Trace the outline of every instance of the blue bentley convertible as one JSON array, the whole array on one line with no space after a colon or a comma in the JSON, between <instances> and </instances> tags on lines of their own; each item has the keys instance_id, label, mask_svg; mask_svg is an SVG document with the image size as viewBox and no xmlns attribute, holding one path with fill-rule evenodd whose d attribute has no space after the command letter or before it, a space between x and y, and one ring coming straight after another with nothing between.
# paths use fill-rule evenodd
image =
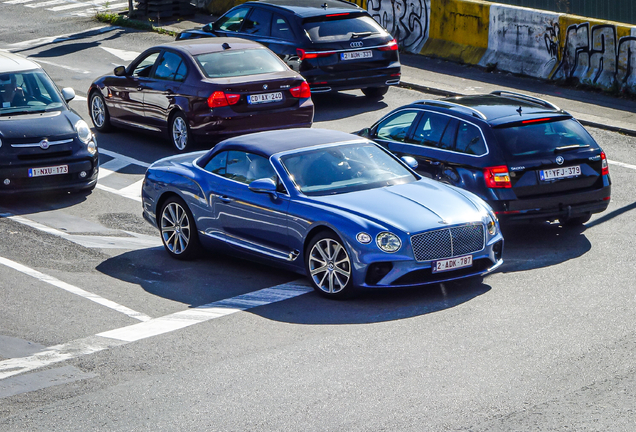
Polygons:
<instances>
[{"instance_id":1,"label":"blue bentley convertible","mask_svg":"<svg viewBox=\"0 0 636 432\"><path fill-rule=\"evenodd\" d=\"M171 256L181 259L193 258L201 245L216 250L223 248L244 257L268 262L307 275L318 292L328 297L348 297L358 288L405 287L446 281L489 273L502 264L503 239L495 216L488 205L470 192L418 176L408 165L367 139L341 132L319 129L292 129L250 134L228 139L216 145L212 150L169 157L155 162L147 170L142 191L143 216L159 229L165 248Z\"/></svg>"}]
</instances>

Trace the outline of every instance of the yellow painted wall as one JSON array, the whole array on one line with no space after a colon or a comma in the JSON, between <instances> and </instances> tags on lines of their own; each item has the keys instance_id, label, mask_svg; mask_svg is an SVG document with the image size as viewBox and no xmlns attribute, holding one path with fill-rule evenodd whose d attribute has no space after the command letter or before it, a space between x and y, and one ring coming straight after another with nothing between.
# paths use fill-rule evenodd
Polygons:
<instances>
[{"instance_id":1,"label":"yellow painted wall","mask_svg":"<svg viewBox=\"0 0 636 432\"><path fill-rule=\"evenodd\" d=\"M477 64L486 51L488 44L488 33L490 13L490 2L475 0L431 0L429 27L429 37L420 54L436 57L442 57L449 60L470 64Z\"/></svg>"},{"instance_id":2,"label":"yellow painted wall","mask_svg":"<svg viewBox=\"0 0 636 432\"><path fill-rule=\"evenodd\" d=\"M235 6L243 3L248 0L210 0L208 3L206 8L211 14L220 15L224 13L228 10ZM348 0L367 10L367 0Z\"/></svg>"}]
</instances>

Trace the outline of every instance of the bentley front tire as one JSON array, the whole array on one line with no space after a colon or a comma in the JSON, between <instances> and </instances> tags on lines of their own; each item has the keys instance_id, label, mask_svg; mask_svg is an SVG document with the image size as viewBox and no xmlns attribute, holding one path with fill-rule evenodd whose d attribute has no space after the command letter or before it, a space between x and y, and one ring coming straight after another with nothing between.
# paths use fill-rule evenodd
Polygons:
<instances>
[{"instance_id":1,"label":"bentley front tire","mask_svg":"<svg viewBox=\"0 0 636 432\"><path fill-rule=\"evenodd\" d=\"M323 232L315 236L308 245L305 258L306 271L311 281L313 288L322 295L328 298L341 299L351 297L354 293L351 262L350 258L341 240L334 233L328 232Z\"/></svg>"}]
</instances>

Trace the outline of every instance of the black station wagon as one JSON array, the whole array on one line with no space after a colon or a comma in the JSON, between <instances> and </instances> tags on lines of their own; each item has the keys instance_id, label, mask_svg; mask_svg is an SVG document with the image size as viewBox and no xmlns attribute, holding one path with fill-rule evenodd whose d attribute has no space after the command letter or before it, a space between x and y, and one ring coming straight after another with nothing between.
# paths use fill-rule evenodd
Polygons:
<instances>
[{"instance_id":1,"label":"black station wagon","mask_svg":"<svg viewBox=\"0 0 636 432\"><path fill-rule=\"evenodd\" d=\"M574 225L587 222L592 214L604 211L610 205L611 183L606 155L582 125L569 114L548 101L517 93L498 91L486 95L468 96L435 100L423 100L398 108L387 115L370 128L359 131L360 135L371 138L399 156L410 156L416 159L418 173L469 190L488 202L502 221L537 219L553 221Z\"/></svg>"},{"instance_id":2,"label":"black station wagon","mask_svg":"<svg viewBox=\"0 0 636 432\"><path fill-rule=\"evenodd\" d=\"M300 73L307 81L313 93L355 89L361 89L366 96L377 98L383 96L391 85L399 85L401 68L396 40L363 9L356 4L341 0L269 0L265 1L250 1L232 8L216 21L201 28L183 31L177 36L177 40L194 38L231 36L254 40L266 46L278 55L294 70Z\"/></svg>"}]
</instances>

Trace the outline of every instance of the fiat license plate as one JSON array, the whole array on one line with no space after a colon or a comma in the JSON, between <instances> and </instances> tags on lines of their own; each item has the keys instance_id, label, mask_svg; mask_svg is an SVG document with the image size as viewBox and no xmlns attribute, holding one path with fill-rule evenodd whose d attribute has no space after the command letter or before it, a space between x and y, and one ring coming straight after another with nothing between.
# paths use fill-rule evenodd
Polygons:
<instances>
[{"instance_id":1,"label":"fiat license plate","mask_svg":"<svg viewBox=\"0 0 636 432\"><path fill-rule=\"evenodd\" d=\"M573 166L553 169L545 170L540 170L540 178L542 181L556 179L567 178L572 177L576 177L581 175L581 167L577 165L578 166Z\"/></svg>"},{"instance_id":2,"label":"fiat license plate","mask_svg":"<svg viewBox=\"0 0 636 432\"><path fill-rule=\"evenodd\" d=\"M67 174L68 172L68 165L63 165L59 166L48 167L38 168L30 168L28 171L28 176L33 177L46 176L50 175Z\"/></svg>"},{"instance_id":3,"label":"fiat license plate","mask_svg":"<svg viewBox=\"0 0 636 432\"><path fill-rule=\"evenodd\" d=\"M370 50L363 50L365 51L361 51L345 52L341 53L341 60L352 60L359 59L372 58L373 56L372 51Z\"/></svg>"},{"instance_id":4,"label":"fiat license plate","mask_svg":"<svg viewBox=\"0 0 636 432\"><path fill-rule=\"evenodd\" d=\"M248 104L256 104L274 102L282 101L283 97L282 92L275 92L273 93L257 94L253 95L249 95L248 100Z\"/></svg>"},{"instance_id":5,"label":"fiat license plate","mask_svg":"<svg viewBox=\"0 0 636 432\"><path fill-rule=\"evenodd\" d=\"M435 261L432 262L432 273L448 271L454 270L462 268L471 267L473 263L472 255L468 255L459 257L441 260Z\"/></svg>"}]
</instances>

